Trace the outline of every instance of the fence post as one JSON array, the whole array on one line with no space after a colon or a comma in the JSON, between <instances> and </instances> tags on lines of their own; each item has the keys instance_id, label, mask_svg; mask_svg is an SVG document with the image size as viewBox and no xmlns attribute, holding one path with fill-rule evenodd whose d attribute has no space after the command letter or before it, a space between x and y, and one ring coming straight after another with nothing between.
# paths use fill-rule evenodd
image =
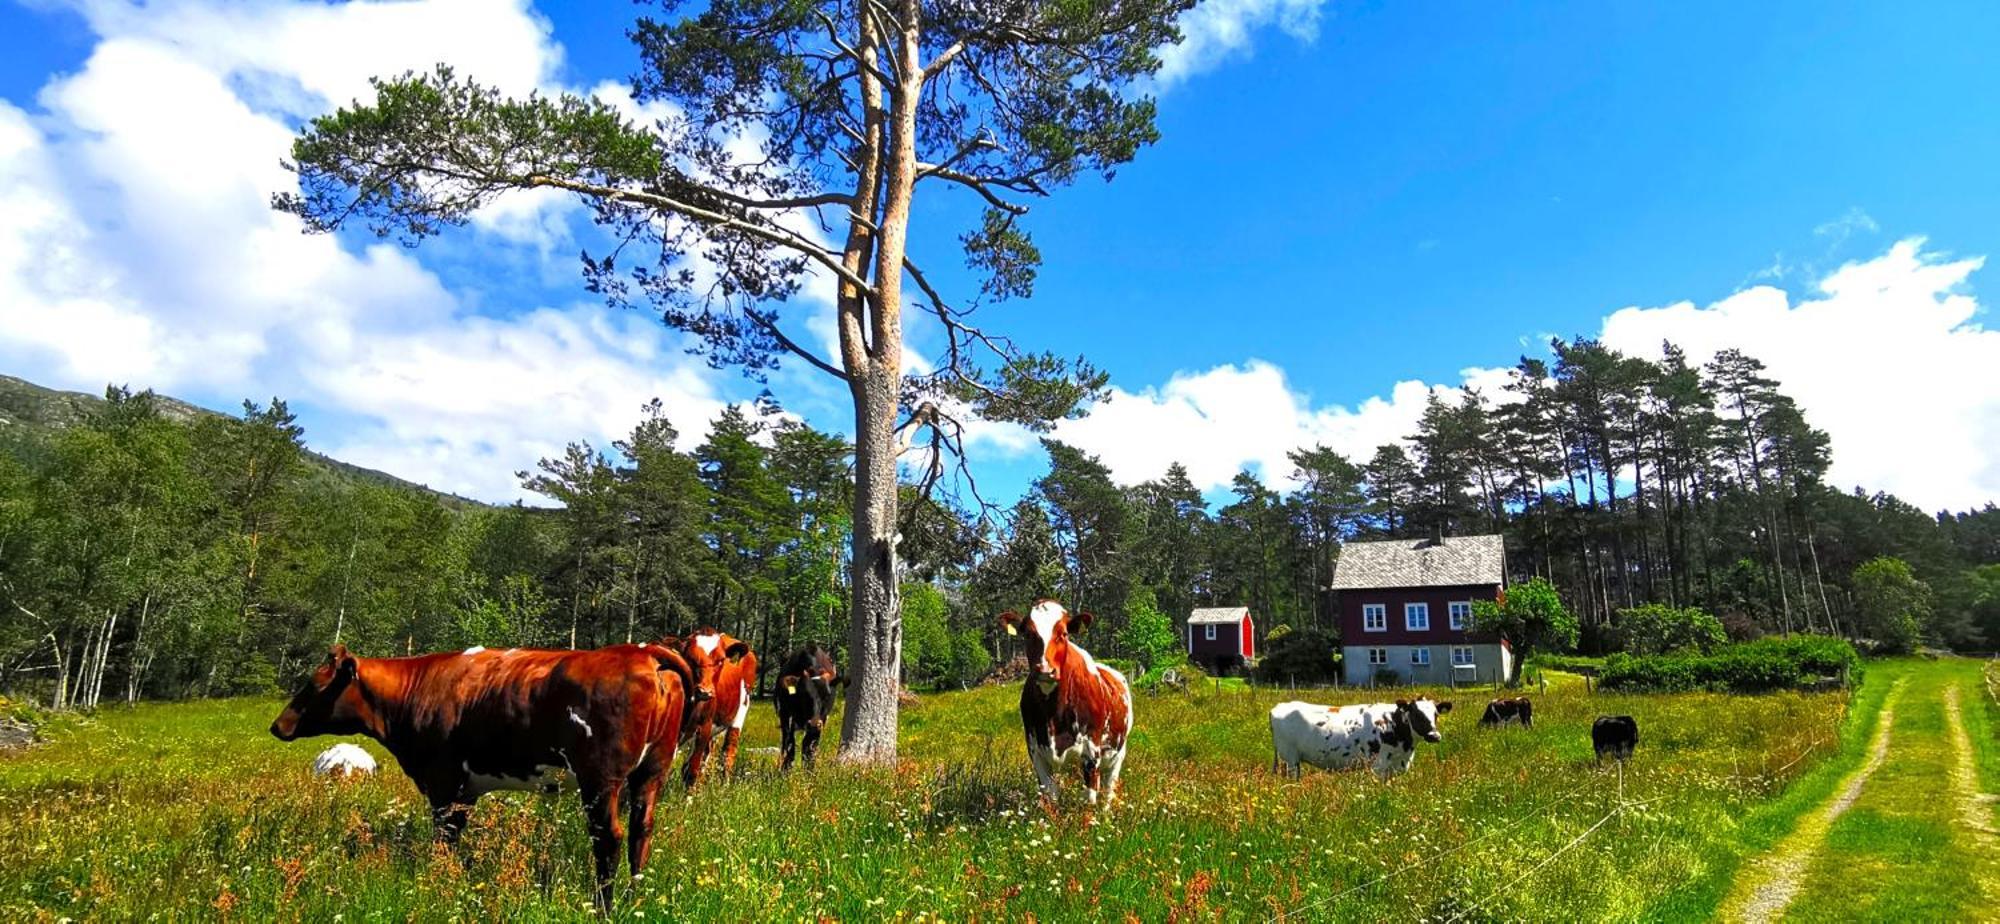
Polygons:
<instances>
[{"instance_id":1,"label":"fence post","mask_svg":"<svg viewBox=\"0 0 2000 924\"><path fill-rule=\"evenodd\" d=\"M1547 685L1545 672L1538 671L1537 678L1539 683L1540 693L1545 695L1547 691Z\"/></svg>"}]
</instances>

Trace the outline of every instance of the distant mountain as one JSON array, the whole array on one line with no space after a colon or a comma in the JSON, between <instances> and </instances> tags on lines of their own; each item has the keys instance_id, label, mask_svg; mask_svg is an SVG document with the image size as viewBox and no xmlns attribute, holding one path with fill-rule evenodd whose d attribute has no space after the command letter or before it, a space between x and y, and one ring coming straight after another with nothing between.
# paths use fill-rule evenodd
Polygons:
<instances>
[{"instance_id":1,"label":"distant mountain","mask_svg":"<svg viewBox=\"0 0 2000 924\"><path fill-rule=\"evenodd\" d=\"M37 442L38 438L81 422L104 401L100 396L53 389L0 373L0 448ZM384 472L351 464L307 449L305 453L308 465L333 478L400 488L434 494L450 506L485 506L481 502L412 482ZM231 416L168 396L155 393L158 405L168 418L191 422L203 416Z\"/></svg>"}]
</instances>

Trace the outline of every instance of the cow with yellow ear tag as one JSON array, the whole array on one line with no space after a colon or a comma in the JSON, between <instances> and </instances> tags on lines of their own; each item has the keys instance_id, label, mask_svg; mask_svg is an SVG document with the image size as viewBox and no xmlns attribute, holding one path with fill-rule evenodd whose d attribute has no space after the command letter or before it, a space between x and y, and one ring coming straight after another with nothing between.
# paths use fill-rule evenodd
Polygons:
<instances>
[{"instance_id":1,"label":"cow with yellow ear tag","mask_svg":"<svg viewBox=\"0 0 2000 924\"><path fill-rule=\"evenodd\" d=\"M803 735L803 756L808 769L812 766L822 732L834 703L834 689L847 681L839 673L831 654L820 645L812 645L791 655L783 663L775 702L781 732L781 770L789 770L800 752L798 738Z\"/></svg>"}]
</instances>

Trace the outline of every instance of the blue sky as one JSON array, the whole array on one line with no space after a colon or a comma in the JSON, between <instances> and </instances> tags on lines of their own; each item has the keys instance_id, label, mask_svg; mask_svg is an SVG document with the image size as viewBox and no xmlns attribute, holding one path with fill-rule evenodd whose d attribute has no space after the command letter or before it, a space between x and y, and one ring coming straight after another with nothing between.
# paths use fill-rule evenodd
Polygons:
<instances>
[{"instance_id":1,"label":"blue sky","mask_svg":"<svg viewBox=\"0 0 2000 924\"><path fill-rule=\"evenodd\" d=\"M1107 184L1087 179L1036 205L1030 221L1046 259L1034 300L1000 306L988 320L1034 346L1089 355L1121 390L1093 419L1062 431L1136 481L1181 458L1213 489L1244 465L1281 480L1285 447L1321 440L1356 455L1406 433L1427 389L1486 383L1550 333L1595 335L1642 353L1670 335L1698 353L1738 345L1765 359L1835 440L1836 479L1895 490L1926 506L1968 506L2000 495L2000 341L1980 300L1984 256L2000 251L2000 122L1991 49L2000 47L2000 8L1990 4L1352 4L1299 0L1209 0L1192 14L1161 89L1161 141ZM685 430L755 385L705 368L641 315L604 313L575 285L574 252L589 233L579 212L536 202L414 252L368 251L364 240L298 241L258 201L281 183L282 130L354 91L367 74L449 60L502 85L610 92L635 64L621 34L630 6L433 0L392 7L182 0L138 5L0 2L0 370L75 389L128 380L222 407L275 392L295 400L318 449L492 500L513 497L510 473L575 437L605 444L633 421L639 399L661 392ZM1021 434L996 431L976 444L977 463L995 494L1013 494L1040 466ZM939 267L971 209L948 192L923 206L914 231ZM788 407L825 427L846 429L838 392L797 374L772 383Z\"/></svg>"}]
</instances>

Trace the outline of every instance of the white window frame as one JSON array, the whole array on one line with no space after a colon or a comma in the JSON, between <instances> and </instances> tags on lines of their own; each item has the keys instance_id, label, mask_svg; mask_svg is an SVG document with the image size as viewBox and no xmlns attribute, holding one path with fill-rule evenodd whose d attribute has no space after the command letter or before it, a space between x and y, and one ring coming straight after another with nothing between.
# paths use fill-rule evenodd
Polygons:
<instances>
[{"instance_id":1,"label":"white window frame","mask_svg":"<svg viewBox=\"0 0 2000 924\"><path fill-rule=\"evenodd\" d=\"M1372 666L1382 666L1388 663L1387 649L1378 647L1368 648L1368 663Z\"/></svg>"},{"instance_id":2,"label":"white window frame","mask_svg":"<svg viewBox=\"0 0 2000 924\"><path fill-rule=\"evenodd\" d=\"M1476 666L1476 652L1472 646L1454 646L1451 652L1452 666Z\"/></svg>"},{"instance_id":3,"label":"white window frame","mask_svg":"<svg viewBox=\"0 0 2000 924\"><path fill-rule=\"evenodd\" d=\"M1217 628L1215 624L1208 624L1204 626L1205 632L1205 641L1215 641L1217 638Z\"/></svg>"},{"instance_id":4,"label":"white window frame","mask_svg":"<svg viewBox=\"0 0 2000 924\"><path fill-rule=\"evenodd\" d=\"M1413 667L1428 667L1431 663L1431 653L1428 647L1419 646L1411 649L1411 663Z\"/></svg>"},{"instance_id":5,"label":"white window frame","mask_svg":"<svg viewBox=\"0 0 2000 924\"><path fill-rule=\"evenodd\" d=\"M1449 618L1449 625L1452 630L1464 630L1471 615L1472 607L1471 601L1454 601L1448 604Z\"/></svg>"},{"instance_id":6,"label":"white window frame","mask_svg":"<svg viewBox=\"0 0 2000 924\"><path fill-rule=\"evenodd\" d=\"M1386 603L1370 603L1362 605L1363 617L1363 632L1387 632L1386 615Z\"/></svg>"},{"instance_id":7,"label":"white window frame","mask_svg":"<svg viewBox=\"0 0 2000 924\"><path fill-rule=\"evenodd\" d=\"M1405 623L1407 631L1428 631L1430 627L1427 602L1405 603ZM1422 616L1422 625L1418 625L1416 618L1420 612Z\"/></svg>"}]
</instances>

